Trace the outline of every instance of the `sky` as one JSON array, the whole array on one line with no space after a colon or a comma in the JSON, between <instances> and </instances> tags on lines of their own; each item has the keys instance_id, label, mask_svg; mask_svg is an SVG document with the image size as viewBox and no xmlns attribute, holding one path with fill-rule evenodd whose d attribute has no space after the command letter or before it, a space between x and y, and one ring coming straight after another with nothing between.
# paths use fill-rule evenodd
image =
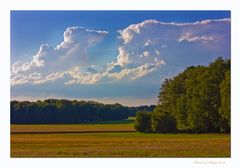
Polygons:
<instances>
[{"instance_id":1,"label":"sky","mask_svg":"<svg viewBox=\"0 0 240 168\"><path fill-rule=\"evenodd\" d=\"M170 78L183 71L186 67L194 65L207 65L218 57L230 58L231 54L230 24L230 11L11 11L11 100L27 100L34 101L40 99L53 98L87 100L92 100L105 103L119 103L129 106L148 105L157 103L157 97L162 81L166 78Z\"/></svg>"}]
</instances>

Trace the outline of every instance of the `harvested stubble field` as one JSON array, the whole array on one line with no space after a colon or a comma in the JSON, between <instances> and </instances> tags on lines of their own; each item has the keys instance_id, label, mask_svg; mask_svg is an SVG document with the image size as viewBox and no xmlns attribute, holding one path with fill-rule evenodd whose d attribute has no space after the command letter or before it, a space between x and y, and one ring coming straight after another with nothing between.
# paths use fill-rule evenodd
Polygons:
<instances>
[{"instance_id":1,"label":"harvested stubble field","mask_svg":"<svg viewBox=\"0 0 240 168\"><path fill-rule=\"evenodd\" d=\"M230 157L230 135L226 134L146 134L134 132L133 123L118 123L114 124L92 124L70 125L11 125L11 157Z\"/></svg>"}]
</instances>

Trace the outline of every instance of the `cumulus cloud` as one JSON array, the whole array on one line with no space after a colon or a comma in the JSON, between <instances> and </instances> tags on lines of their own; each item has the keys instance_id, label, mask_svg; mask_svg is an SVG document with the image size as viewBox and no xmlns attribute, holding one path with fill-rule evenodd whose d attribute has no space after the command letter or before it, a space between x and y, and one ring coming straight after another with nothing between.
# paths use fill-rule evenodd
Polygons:
<instances>
[{"instance_id":1,"label":"cumulus cloud","mask_svg":"<svg viewBox=\"0 0 240 168\"><path fill-rule=\"evenodd\" d=\"M120 34L122 39L123 39L124 43L125 44L126 44L132 41L134 37L135 34L139 34L143 32L140 31L147 26L150 25L150 26L155 24L159 23L159 21L153 20L147 20L145 21L137 24L133 24L124 29L119 31ZM146 43L147 45L148 43L148 39Z\"/></svg>"},{"instance_id":2,"label":"cumulus cloud","mask_svg":"<svg viewBox=\"0 0 240 168\"><path fill-rule=\"evenodd\" d=\"M31 60L24 62L15 62L11 67L11 85L16 85L28 83L37 84L41 84L50 81L54 81L66 75L65 71L71 69L76 66L83 65L81 66L87 65L87 52L90 47L99 42L103 40L108 33L109 32L103 31L93 30L87 29L80 27L70 27L65 30L63 37L63 41L54 48L46 44L41 45L39 51L33 56ZM38 78L36 78L36 74L38 74Z\"/></svg>"},{"instance_id":3,"label":"cumulus cloud","mask_svg":"<svg viewBox=\"0 0 240 168\"><path fill-rule=\"evenodd\" d=\"M105 31L100 31L92 30L81 27L70 27L66 29L63 36L64 37L64 41L55 48L58 50L64 50L70 48L76 44L76 43L80 43L83 44L88 47L88 46L98 42L102 40L102 38L109 32Z\"/></svg>"},{"instance_id":4,"label":"cumulus cloud","mask_svg":"<svg viewBox=\"0 0 240 168\"><path fill-rule=\"evenodd\" d=\"M11 71L12 74L18 74L24 72L30 71L35 68L42 67L44 66L44 62L43 58L44 58L46 54L48 54L49 50L48 52L49 48L48 45L41 45L39 50L36 55L35 54L32 58L32 60L22 63L18 61L19 62L15 62L12 66Z\"/></svg>"},{"instance_id":5,"label":"cumulus cloud","mask_svg":"<svg viewBox=\"0 0 240 168\"><path fill-rule=\"evenodd\" d=\"M204 50L210 54L214 53L216 54L221 52L224 54L228 52L228 51L227 47L230 43L230 19L219 19L217 20L209 20L199 21L191 23L168 23L162 22L155 20L147 20L137 24L130 25L124 29L119 31L120 35L120 39L122 40L122 45L118 47L119 52L117 58L116 64L126 68L133 67L137 67L143 65L146 63L154 64L156 60L164 60L168 64L167 60L171 57L178 58L185 54L188 54L188 52L184 52L182 49L184 43L193 43L188 45L189 53L193 53L193 50L198 51ZM222 52L223 49L227 52ZM214 57L220 56L219 54ZM173 57L173 52L175 52Z\"/></svg>"},{"instance_id":6,"label":"cumulus cloud","mask_svg":"<svg viewBox=\"0 0 240 168\"><path fill-rule=\"evenodd\" d=\"M93 65L89 65L87 61L88 57L88 51L90 47L102 41L108 33L107 31L91 30L80 27L71 27L67 28L63 35L63 41L54 48L45 44L40 46L39 50L28 62L16 62L11 65L11 85L32 84L42 84L48 82L52 82L61 79L65 85L80 84L91 84L108 82L112 82L120 80L136 80L157 71L160 71L162 67L171 66L170 58L181 60L183 56L196 51L203 51L209 54L230 53L230 19L220 19L218 20L207 20L190 23L167 23L154 20L147 20L140 23L130 25L123 29L118 31L120 40L117 48L118 53L111 63L106 62L105 66L101 69L97 68ZM189 50L181 50L186 44Z\"/></svg>"}]
</instances>

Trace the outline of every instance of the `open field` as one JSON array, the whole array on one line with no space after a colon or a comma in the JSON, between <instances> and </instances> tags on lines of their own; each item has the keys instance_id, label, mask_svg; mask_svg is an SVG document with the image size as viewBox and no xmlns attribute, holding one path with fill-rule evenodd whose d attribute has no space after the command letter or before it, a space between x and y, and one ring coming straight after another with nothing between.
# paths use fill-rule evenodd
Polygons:
<instances>
[{"instance_id":1,"label":"open field","mask_svg":"<svg viewBox=\"0 0 240 168\"><path fill-rule=\"evenodd\" d=\"M224 134L145 134L134 132L126 132L129 131L134 131L131 123L123 124L102 124L66 125L11 125L11 157L230 157L230 135Z\"/></svg>"},{"instance_id":2,"label":"open field","mask_svg":"<svg viewBox=\"0 0 240 168\"><path fill-rule=\"evenodd\" d=\"M11 125L11 133L18 134L29 133L27 134L39 133L37 134L43 133L47 133L51 134L55 133L91 133L110 132L135 132L135 130L132 123L126 123L124 124L84 124L74 125L76 124L70 125Z\"/></svg>"},{"instance_id":3,"label":"open field","mask_svg":"<svg viewBox=\"0 0 240 168\"><path fill-rule=\"evenodd\" d=\"M133 127L134 117L128 117L130 118L124 120L108 121L96 123L86 124L73 124L45 125L16 125L12 124L11 127L11 133L18 134L31 133L29 134L36 133L85 133L92 133L97 132L95 133L102 132L135 132L135 130Z\"/></svg>"}]
</instances>

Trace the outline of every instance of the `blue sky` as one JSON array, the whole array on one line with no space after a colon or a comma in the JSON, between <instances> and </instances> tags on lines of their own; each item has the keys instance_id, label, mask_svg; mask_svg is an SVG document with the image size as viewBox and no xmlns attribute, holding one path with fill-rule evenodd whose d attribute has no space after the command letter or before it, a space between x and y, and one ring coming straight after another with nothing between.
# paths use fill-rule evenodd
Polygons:
<instances>
[{"instance_id":1,"label":"blue sky","mask_svg":"<svg viewBox=\"0 0 240 168\"><path fill-rule=\"evenodd\" d=\"M32 100L48 98L61 98L94 100L106 103L110 103L119 102L126 105L152 104L156 103L160 85L163 79L173 76L180 72L190 65L205 65L220 56L226 58L230 58L230 12L226 11L11 11L11 99L28 99Z\"/></svg>"}]
</instances>

